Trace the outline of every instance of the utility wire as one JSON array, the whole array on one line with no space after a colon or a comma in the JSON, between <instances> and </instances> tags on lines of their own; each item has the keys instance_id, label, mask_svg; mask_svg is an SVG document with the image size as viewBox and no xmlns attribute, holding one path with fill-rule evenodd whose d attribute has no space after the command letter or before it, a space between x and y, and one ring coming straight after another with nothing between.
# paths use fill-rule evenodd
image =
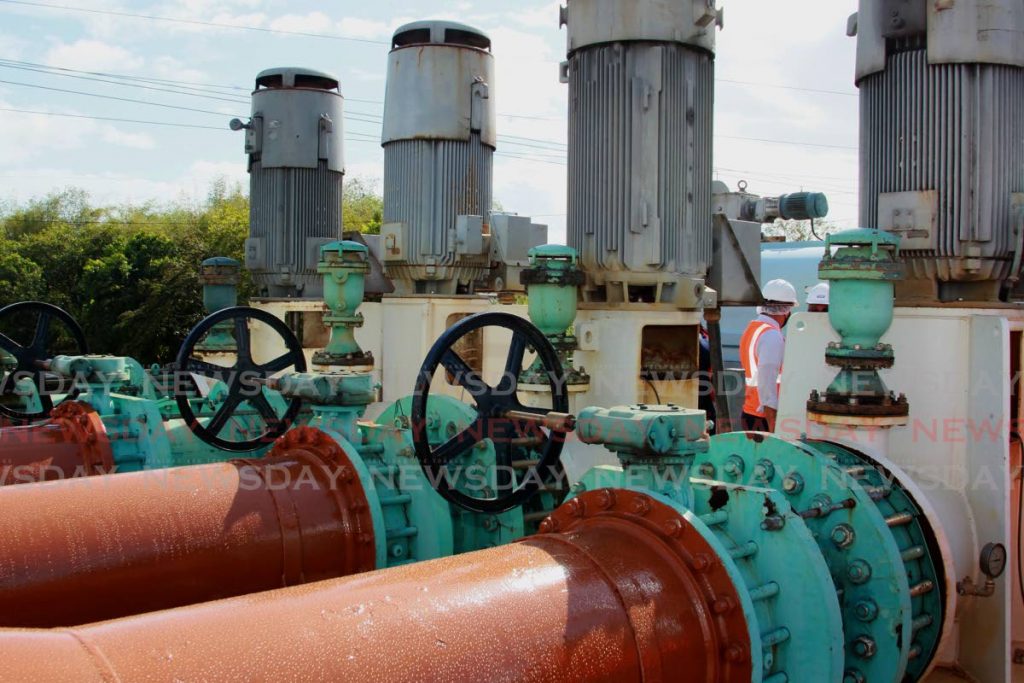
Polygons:
<instances>
[{"instance_id":1,"label":"utility wire","mask_svg":"<svg viewBox=\"0 0 1024 683\"><path fill-rule=\"evenodd\" d=\"M837 95L849 97L858 97L859 93L855 92L813 88L808 87L792 86L781 84L775 84L750 81L716 78L714 82L736 85L753 86L813 93Z\"/></svg>"},{"instance_id":2,"label":"utility wire","mask_svg":"<svg viewBox=\"0 0 1024 683\"><path fill-rule=\"evenodd\" d=\"M220 22L206 21L136 13L80 7L23 0L0 0L0 3L46 9L60 10L98 15L138 19L186 25L202 26L283 35L307 37L369 44L390 46L390 42L341 35L287 30L253 26L231 24Z\"/></svg>"},{"instance_id":3,"label":"utility wire","mask_svg":"<svg viewBox=\"0 0 1024 683\"><path fill-rule=\"evenodd\" d=\"M69 94L73 94L98 98L165 108L177 110L209 114L220 116L232 116L223 112L159 103L150 101L76 90L65 89L28 83L4 80L0 80L0 84L5 84L38 89Z\"/></svg>"},{"instance_id":4,"label":"utility wire","mask_svg":"<svg viewBox=\"0 0 1024 683\"><path fill-rule=\"evenodd\" d=\"M759 171L752 171L748 169L739 169L723 167L717 167L716 171L736 173L750 173L755 174ZM828 180L845 182L849 182L849 178L832 176L815 176L813 180L815 183L819 180ZM798 179L811 180L808 176L803 176L791 174L770 172L775 176L794 178Z\"/></svg>"},{"instance_id":5,"label":"utility wire","mask_svg":"<svg viewBox=\"0 0 1024 683\"><path fill-rule=\"evenodd\" d=\"M59 76L134 88L138 88L232 102L247 103L251 100L248 96L236 96L217 90L205 90L201 87L190 87L195 85L204 86L193 81L176 81L168 79L149 78L102 72L83 71L61 67L49 67L35 62L4 58L0 57L0 68L13 69L52 76ZM515 114L500 114L497 116L514 119L533 119L541 121L553 121L562 120L555 117L538 117ZM364 104L385 104L379 99L360 99L356 97L345 97L345 102L356 102ZM212 85L208 87L231 89L250 93L250 88L228 85ZM564 142L521 137L519 139L565 146ZM375 117L379 119L381 115L368 112L351 112L362 116ZM143 84L184 86L178 90ZM134 81L138 83L123 83L118 80L103 80L116 79ZM520 137L515 135L503 135L500 137Z\"/></svg>"},{"instance_id":6,"label":"utility wire","mask_svg":"<svg viewBox=\"0 0 1024 683\"><path fill-rule=\"evenodd\" d=\"M224 96L220 93L216 94L209 92L189 92L183 89L176 89L160 87L141 83L124 82L110 79L66 73L55 72L43 69L8 64L0 61L0 68L9 68L55 76L65 77L89 81L161 92L235 103L248 103L249 98L232 96Z\"/></svg>"},{"instance_id":7,"label":"utility wire","mask_svg":"<svg viewBox=\"0 0 1024 683\"><path fill-rule=\"evenodd\" d=\"M184 111L222 116L230 116L224 112L169 104L92 92L51 87L37 84L5 80L0 80L0 84L5 84L62 93L71 94ZM556 141L516 136L498 136L505 144L564 154L567 150L564 144ZM717 138L769 144L778 144L816 148L848 150L855 151L857 147L738 136L718 135ZM381 125L382 117L366 112L350 112L344 117L350 121ZM193 95L210 99L227 99L208 95ZM189 93L176 93L172 90L158 89L175 94L191 94ZM561 161L549 161L550 163L565 164ZM88 80L98 80L90 76ZM521 140L529 142L518 142L514 140ZM86 76L75 76L80 79ZM159 88L148 88L155 90Z\"/></svg>"},{"instance_id":8,"label":"utility wire","mask_svg":"<svg viewBox=\"0 0 1024 683\"><path fill-rule=\"evenodd\" d=\"M150 76L143 76L97 71L89 71L6 58L0 58L0 62L13 67L22 66L51 71L97 76L164 85L189 86L185 89L203 92L213 92L217 94L229 94L218 91L227 90L249 93L253 89L235 85L224 85L201 82L158 78Z\"/></svg>"},{"instance_id":9,"label":"utility wire","mask_svg":"<svg viewBox=\"0 0 1024 683\"><path fill-rule=\"evenodd\" d=\"M86 71L63 67L59 67L24 61L0 58L0 62L11 66L15 65L64 72L97 76L164 85L192 86L185 89L201 92L212 92L219 95L228 93L219 92L219 90L228 90L249 93L255 88L236 85L215 84L193 81L187 81L95 71ZM499 113L498 116L506 118L538 120L547 121L562 121L565 117ZM383 106L383 100L362 99L345 96L345 102L351 102Z\"/></svg>"},{"instance_id":10,"label":"utility wire","mask_svg":"<svg viewBox=\"0 0 1024 683\"><path fill-rule=\"evenodd\" d=\"M783 140L723 135L717 135L714 137L725 139L772 144L777 144L817 148L821 148L858 151L860 148L853 146L847 146L813 143L800 142Z\"/></svg>"},{"instance_id":11,"label":"utility wire","mask_svg":"<svg viewBox=\"0 0 1024 683\"><path fill-rule=\"evenodd\" d=\"M226 127L210 126L194 124L145 120L124 118L74 114L59 112L53 112L0 107L0 111L24 114L82 119L142 124L160 126L209 130L228 131Z\"/></svg>"},{"instance_id":12,"label":"utility wire","mask_svg":"<svg viewBox=\"0 0 1024 683\"><path fill-rule=\"evenodd\" d=\"M0 3L46 9L139 19L153 21L239 30L255 31L264 33L354 42L368 44L390 46L391 42L342 35L297 31L196 20L111 10L105 10L23 0L0 0ZM716 78L716 83L720 83L822 94L836 95L848 97L859 97L857 92L806 87L764 82ZM508 115L515 118L533 118L535 117Z\"/></svg>"},{"instance_id":13,"label":"utility wire","mask_svg":"<svg viewBox=\"0 0 1024 683\"><path fill-rule=\"evenodd\" d=\"M204 125L169 122L113 117L87 115L0 107L0 111L32 115L93 120L173 127L231 132L227 127L209 126ZM519 155L505 152L495 152L500 156L564 166L564 162L532 156ZM379 138L370 134L351 131L351 135L365 137L355 137L345 138L349 142L359 142L379 145Z\"/></svg>"}]
</instances>

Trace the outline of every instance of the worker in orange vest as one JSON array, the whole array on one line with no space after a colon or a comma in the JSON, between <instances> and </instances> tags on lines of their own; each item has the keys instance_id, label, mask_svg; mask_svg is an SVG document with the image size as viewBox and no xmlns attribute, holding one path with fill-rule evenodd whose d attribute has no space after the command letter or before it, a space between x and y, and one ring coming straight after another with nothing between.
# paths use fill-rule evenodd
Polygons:
<instances>
[{"instance_id":1,"label":"worker in orange vest","mask_svg":"<svg viewBox=\"0 0 1024 683\"><path fill-rule=\"evenodd\" d=\"M751 321L740 339L740 358L744 369L746 384L742 420L744 430L771 432L775 430L779 399L779 388L781 379L785 340L782 331L798 302L795 288L787 281L779 279L767 283L762 290L764 304L757 308L758 317Z\"/></svg>"}]
</instances>

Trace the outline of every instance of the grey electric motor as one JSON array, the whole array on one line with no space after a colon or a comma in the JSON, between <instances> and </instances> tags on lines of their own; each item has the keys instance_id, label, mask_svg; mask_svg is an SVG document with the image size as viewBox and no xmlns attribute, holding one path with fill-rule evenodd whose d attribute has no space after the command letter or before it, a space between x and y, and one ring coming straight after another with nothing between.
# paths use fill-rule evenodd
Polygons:
<instances>
[{"instance_id":1,"label":"grey electric motor","mask_svg":"<svg viewBox=\"0 0 1024 683\"><path fill-rule=\"evenodd\" d=\"M342 197L344 168L343 99L340 93L338 80L327 74L302 68L274 68L259 73L252 97L252 115L249 123L232 120L232 128L246 130L245 150L249 157L250 189L250 236L246 243L245 264L264 297L321 298L322 278L316 271L321 245L339 238L342 230Z\"/></svg>"},{"instance_id":2,"label":"grey electric motor","mask_svg":"<svg viewBox=\"0 0 1024 683\"><path fill-rule=\"evenodd\" d=\"M858 14L851 17L849 33L858 37L857 83L861 94L861 224L894 232L902 237L901 254L909 267L909 278L897 286L898 300L995 301L1004 285L1015 282L1020 272L1024 227L1024 117L1019 110L1024 99L1024 3L1019 0L861 0Z\"/></svg>"},{"instance_id":3,"label":"grey electric motor","mask_svg":"<svg viewBox=\"0 0 1024 683\"><path fill-rule=\"evenodd\" d=\"M496 147L496 116L492 91L495 70L490 37L478 30L455 22L423 21L402 26L395 32L388 67L382 143L384 150L384 225L381 232L380 255L399 294L455 294L469 289L474 281L487 277L490 260L485 238L492 202L493 157Z\"/></svg>"},{"instance_id":4,"label":"grey electric motor","mask_svg":"<svg viewBox=\"0 0 1024 683\"><path fill-rule=\"evenodd\" d=\"M723 18L712 0L570 0L562 12L562 23L568 26L568 61L563 64L563 80L569 83L568 244L578 250L589 280L584 295L592 301L670 303L682 308L700 308L704 297L703 283L712 253L712 169L715 30Z\"/></svg>"}]
</instances>

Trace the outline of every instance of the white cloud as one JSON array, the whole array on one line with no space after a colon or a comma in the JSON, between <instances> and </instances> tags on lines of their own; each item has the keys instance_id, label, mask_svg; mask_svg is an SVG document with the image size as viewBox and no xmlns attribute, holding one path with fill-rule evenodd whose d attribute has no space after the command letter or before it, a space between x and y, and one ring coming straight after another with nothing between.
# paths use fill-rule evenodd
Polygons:
<instances>
[{"instance_id":1,"label":"white cloud","mask_svg":"<svg viewBox=\"0 0 1024 683\"><path fill-rule=\"evenodd\" d=\"M169 3L172 9L177 9L177 10L199 16L207 14L214 10L221 11L227 8L236 7L242 9L254 9L266 4L261 0L178 0L175 2Z\"/></svg>"},{"instance_id":2,"label":"white cloud","mask_svg":"<svg viewBox=\"0 0 1024 683\"><path fill-rule=\"evenodd\" d=\"M556 0L552 2L545 2L537 6L524 8L509 13L510 18L521 25L530 28L549 29L558 26L559 9L563 4L562 0Z\"/></svg>"},{"instance_id":3,"label":"white cloud","mask_svg":"<svg viewBox=\"0 0 1024 683\"><path fill-rule=\"evenodd\" d=\"M102 125L98 127L98 133L100 140L106 143L123 147L138 149L152 149L156 147L156 143L152 136L145 133L130 132L119 129L111 125Z\"/></svg>"},{"instance_id":4,"label":"white cloud","mask_svg":"<svg viewBox=\"0 0 1024 683\"><path fill-rule=\"evenodd\" d=\"M346 36L365 39L377 40L386 39L390 37L393 31L392 27L388 24L384 22L364 19L353 17L343 17L336 25L337 32Z\"/></svg>"},{"instance_id":5,"label":"white cloud","mask_svg":"<svg viewBox=\"0 0 1024 683\"><path fill-rule=\"evenodd\" d=\"M119 46L97 40L81 39L71 43L59 43L50 49L44 59L45 63L52 66L63 67L92 71L131 71L141 68L145 62L142 58Z\"/></svg>"},{"instance_id":6,"label":"white cloud","mask_svg":"<svg viewBox=\"0 0 1024 683\"><path fill-rule=\"evenodd\" d=\"M361 82L376 83L384 83L386 80L386 76L384 71L380 69L373 71L356 67L349 68L349 74L356 80Z\"/></svg>"},{"instance_id":7,"label":"white cloud","mask_svg":"<svg viewBox=\"0 0 1024 683\"><path fill-rule=\"evenodd\" d=\"M198 202L207 196L213 181L223 178L230 184L238 183L247 191L248 181L244 165L217 161L199 160L187 167L179 177L166 180L156 180L118 172L103 172L85 173L64 167L35 167L13 170L0 170L0 179L18 177L17 186L0 182L0 186L6 185L6 198L15 203L23 202L34 197L38 197L63 187L77 187L87 191L96 203L107 204L139 203L153 201L161 203L177 201Z\"/></svg>"},{"instance_id":8,"label":"white cloud","mask_svg":"<svg viewBox=\"0 0 1024 683\"><path fill-rule=\"evenodd\" d=\"M268 16L263 13L236 14L228 12L221 12L201 20L221 25L253 27L261 27L267 24ZM212 30L221 31L224 29L215 26Z\"/></svg>"},{"instance_id":9,"label":"white cloud","mask_svg":"<svg viewBox=\"0 0 1024 683\"><path fill-rule=\"evenodd\" d=\"M56 154L87 148L97 142L122 148L141 150L156 148L156 141L148 134L93 120L9 111L0 111L0 129L5 130L0 146L0 157L4 169L31 160L49 158ZM40 112L52 111L49 107L30 105L16 105L0 100L0 108L19 109ZM61 113L77 114L72 110L60 109Z\"/></svg>"},{"instance_id":10,"label":"white cloud","mask_svg":"<svg viewBox=\"0 0 1024 683\"><path fill-rule=\"evenodd\" d=\"M324 33L329 32L333 22L324 12L315 11L307 14L289 14L277 17L269 21L268 27L274 30L287 31Z\"/></svg>"},{"instance_id":11,"label":"white cloud","mask_svg":"<svg viewBox=\"0 0 1024 683\"><path fill-rule=\"evenodd\" d=\"M31 42L20 36L9 34L0 34L0 56L9 59L18 59L22 57L24 53L34 45Z\"/></svg>"},{"instance_id":12,"label":"white cloud","mask_svg":"<svg viewBox=\"0 0 1024 683\"><path fill-rule=\"evenodd\" d=\"M371 20L355 17L346 16L336 21L330 16L321 11L314 11L304 14L287 14L273 18L268 22L267 27L274 30L281 31L344 35L349 37L370 40L381 40L389 37L391 29L390 25L382 21Z\"/></svg>"},{"instance_id":13,"label":"white cloud","mask_svg":"<svg viewBox=\"0 0 1024 683\"><path fill-rule=\"evenodd\" d=\"M163 79L168 79L200 83L207 82L211 80L206 72L195 68L189 67L175 57L164 55L155 58L151 58L148 67L148 75Z\"/></svg>"}]
</instances>

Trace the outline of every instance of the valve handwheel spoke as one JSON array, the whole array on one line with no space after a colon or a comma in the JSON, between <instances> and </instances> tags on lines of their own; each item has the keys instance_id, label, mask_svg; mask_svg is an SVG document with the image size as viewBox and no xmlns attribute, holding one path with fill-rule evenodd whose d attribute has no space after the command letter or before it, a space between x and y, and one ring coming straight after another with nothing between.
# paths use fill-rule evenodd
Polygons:
<instances>
[{"instance_id":1,"label":"valve handwheel spoke","mask_svg":"<svg viewBox=\"0 0 1024 683\"><path fill-rule=\"evenodd\" d=\"M527 320L510 314L494 312L475 315L461 320L442 334L427 355L418 375L413 397L410 417L416 454L422 468L439 493L450 502L472 512L496 514L522 505L540 490L543 484L561 476L560 456L564 443L564 432L541 429L541 419L552 413L568 413L568 398L561 365L555 350L545 336ZM478 416L470 426L439 446L431 448L425 427L430 388L438 368L443 368L452 383L462 387L473 398ZM492 327L503 328L513 333L500 380L493 387L454 350L462 339L479 330ZM494 481L498 491L496 497L477 497L453 484L452 467L476 445L488 440L494 444L498 469ZM548 378L552 403L551 408L530 408L523 406L518 397L518 377L528 348L532 348L538 355ZM535 471L518 478L510 474L515 449L533 440L529 447L536 455Z\"/></svg>"},{"instance_id":2,"label":"valve handwheel spoke","mask_svg":"<svg viewBox=\"0 0 1024 683\"><path fill-rule=\"evenodd\" d=\"M523 362L528 344L526 339L521 335L514 332L502 377L498 385L498 390L505 392L513 391L517 385L518 381L518 377L522 369Z\"/></svg>"},{"instance_id":3,"label":"valve handwheel spoke","mask_svg":"<svg viewBox=\"0 0 1024 683\"><path fill-rule=\"evenodd\" d=\"M252 362L251 341L251 337L247 319L241 317L234 320L234 331L236 346L236 353L239 360L245 362Z\"/></svg>"},{"instance_id":4,"label":"valve handwheel spoke","mask_svg":"<svg viewBox=\"0 0 1024 683\"><path fill-rule=\"evenodd\" d=\"M238 394L230 394L222 403L215 413L213 418L207 423L206 428L211 434L219 435L237 409L243 401L243 397Z\"/></svg>"},{"instance_id":5,"label":"valve handwheel spoke","mask_svg":"<svg viewBox=\"0 0 1024 683\"><path fill-rule=\"evenodd\" d=\"M0 400L0 414L22 423L46 419L50 416L55 405L46 381L54 376L42 369L42 364L58 355L87 355L89 351L82 328L71 315L59 307L41 302L27 301L9 305L0 309L0 348L16 361L16 367L9 372L0 371L0 396L11 397L17 395L17 381L22 378L30 380L34 386L42 409L37 412L21 411ZM73 382L70 387L60 387L64 396L60 402L76 400L82 389ZM55 334L55 324L59 324L64 334ZM19 342L16 327L26 334ZM31 316L35 317L33 325L24 324L32 320ZM31 329L31 339L27 334Z\"/></svg>"},{"instance_id":6,"label":"valve handwheel spoke","mask_svg":"<svg viewBox=\"0 0 1024 683\"><path fill-rule=\"evenodd\" d=\"M231 369L190 357L183 369L187 372L195 374L228 384L231 378Z\"/></svg>"},{"instance_id":7,"label":"valve handwheel spoke","mask_svg":"<svg viewBox=\"0 0 1024 683\"><path fill-rule=\"evenodd\" d=\"M491 392L491 388L476 371L472 369L460 355L452 349L448 349L441 359L441 363L451 377L453 382L463 388L475 399L486 398Z\"/></svg>"},{"instance_id":8,"label":"valve handwheel spoke","mask_svg":"<svg viewBox=\"0 0 1024 683\"><path fill-rule=\"evenodd\" d=\"M268 425L273 425L280 421L280 417L278 416L265 395L261 388L257 393L248 398L250 405L256 409Z\"/></svg>"},{"instance_id":9,"label":"valve handwheel spoke","mask_svg":"<svg viewBox=\"0 0 1024 683\"><path fill-rule=\"evenodd\" d=\"M432 464L439 467L447 466L451 461L482 440L487 437L488 425L492 422L486 418L478 418L468 427L444 443L434 449L431 453Z\"/></svg>"},{"instance_id":10,"label":"valve handwheel spoke","mask_svg":"<svg viewBox=\"0 0 1024 683\"><path fill-rule=\"evenodd\" d=\"M293 365L294 359L291 353L287 353L279 357L262 365L259 366L260 370L271 374L275 374L285 370Z\"/></svg>"},{"instance_id":11,"label":"valve handwheel spoke","mask_svg":"<svg viewBox=\"0 0 1024 683\"><path fill-rule=\"evenodd\" d=\"M265 394L265 382L274 375L290 368L298 372L306 372L306 361L301 345L289 328L278 318L261 310L245 307L236 307L217 312L200 322L188 335L179 350L176 366L180 371L192 373L220 381L227 387L227 394L211 419L204 425L196 416L188 394L176 383L175 398L183 419L192 431L205 442L227 451L245 452L255 450L272 442L285 433L294 422L301 408L301 398L291 398L283 415L279 415ZM229 367L193 358L197 345L216 327L227 323L233 331L237 350L235 364ZM253 360L251 325L253 321L266 325L280 337L287 352L261 365ZM234 418L247 419L252 415L239 410L246 402L262 419L265 428L259 435L249 439L236 441L225 438L220 435Z\"/></svg>"},{"instance_id":12,"label":"valve handwheel spoke","mask_svg":"<svg viewBox=\"0 0 1024 683\"><path fill-rule=\"evenodd\" d=\"M23 350L22 346L8 337L4 334L0 332L0 348L1 348L10 353L15 353Z\"/></svg>"}]
</instances>

